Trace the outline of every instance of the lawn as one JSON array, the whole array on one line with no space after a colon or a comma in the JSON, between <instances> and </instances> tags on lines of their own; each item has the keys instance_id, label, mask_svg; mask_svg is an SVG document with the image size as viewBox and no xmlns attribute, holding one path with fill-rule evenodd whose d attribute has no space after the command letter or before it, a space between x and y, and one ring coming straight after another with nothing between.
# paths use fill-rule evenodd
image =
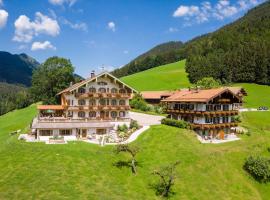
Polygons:
<instances>
[{"instance_id":1,"label":"lawn","mask_svg":"<svg viewBox=\"0 0 270 200\"><path fill-rule=\"evenodd\" d=\"M121 80L138 90L141 91L147 91L154 90L152 91L163 90L173 90L181 88L185 88L189 86L190 84L185 71L185 60L184 60L177 62L157 67L141 72L128 76L121 78Z\"/></svg>"},{"instance_id":2,"label":"lawn","mask_svg":"<svg viewBox=\"0 0 270 200\"><path fill-rule=\"evenodd\" d=\"M266 112L260 112L244 113L242 117L244 120L243 124L251 130L251 136L242 136L242 140L225 144L215 145L204 145L199 143L192 132L162 125L154 126L142 135L133 143L141 149L137 159L140 165L137 176L132 175L130 169L126 168L119 169L113 165L116 161L128 159L126 155L115 155L113 151L114 147L110 146L102 147L82 142L73 142L66 145L46 145L42 143L28 143L17 140L17 136L10 136L9 132L19 129L26 129L36 112L34 105L27 108L9 113L0 118L0 199L118 199L160 199L150 186L156 179L151 175L151 171L162 165L178 160L182 161L177 169L179 177L174 188L175 195L170 199L270 199L270 184L258 184L242 170L242 165L246 156L252 153L263 153L267 155L266 150L270 145L270 132L268 126L269 122L270 113Z\"/></svg>"},{"instance_id":3,"label":"lawn","mask_svg":"<svg viewBox=\"0 0 270 200\"><path fill-rule=\"evenodd\" d=\"M249 95L244 98L245 106L245 107L252 108L257 108L260 106L267 106L270 110L270 86L265 85L261 85L249 83L239 83L233 85L244 87L248 94Z\"/></svg>"}]
</instances>

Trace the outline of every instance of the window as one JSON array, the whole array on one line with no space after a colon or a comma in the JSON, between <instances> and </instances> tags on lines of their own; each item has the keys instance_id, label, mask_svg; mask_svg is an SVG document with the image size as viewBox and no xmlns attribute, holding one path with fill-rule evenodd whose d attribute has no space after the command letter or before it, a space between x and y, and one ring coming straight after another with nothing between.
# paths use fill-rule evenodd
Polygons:
<instances>
[{"instance_id":1,"label":"window","mask_svg":"<svg viewBox=\"0 0 270 200\"><path fill-rule=\"evenodd\" d=\"M99 88L99 92L102 93L106 93L106 89L104 88Z\"/></svg>"},{"instance_id":2,"label":"window","mask_svg":"<svg viewBox=\"0 0 270 200\"><path fill-rule=\"evenodd\" d=\"M112 99L111 101L111 105L116 106L117 104L117 100L116 99Z\"/></svg>"},{"instance_id":3,"label":"window","mask_svg":"<svg viewBox=\"0 0 270 200\"><path fill-rule=\"evenodd\" d=\"M212 111L213 109L213 105L206 105L206 111Z\"/></svg>"},{"instance_id":4,"label":"window","mask_svg":"<svg viewBox=\"0 0 270 200\"><path fill-rule=\"evenodd\" d=\"M212 123L212 118L206 117L205 119L205 123Z\"/></svg>"},{"instance_id":5,"label":"window","mask_svg":"<svg viewBox=\"0 0 270 200\"><path fill-rule=\"evenodd\" d=\"M224 111L228 111L229 110L229 106L230 105L227 104L223 105L223 109Z\"/></svg>"},{"instance_id":6,"label":"window","mask_svg":"<svg viewBox=\"0 0 270 200\"><path fill-rule=\"evenodd\" d=\"M100 105L106 105L106 100L104 99L100 99L99 102Z\"/></svg>"},{"instance_id":7,"label":"window","mask_svg":"<svg viewBox=\"0 0 270 200\"><path fill-rule=\"evenodd\" d=\"M96 104L96 100L94 99L90 99L89 102L90 107L91 106L95 106Z\"/></svg>"},{"instance_id":8,"label":"window","mask_svg":"<svg viewBox=\"0 0 270 200\"><path fill-rule=\"evenodd\" d=\"M213 119L213 123L216 124L220 123L220 117L214 117Z\"/></svg>"},{"instance_id":9,"label":"window","mask_svg":"<svg viewBox=\"0 0 270 200\"><path fill-rule=\"evenodd\" d=\"M194 110L194 104L189 104L188 107L189 110Z\"/></svg>"},{"instance_id":10,"label":"window","mask_svg":"<svg viewBox=\"0 0 270 200\"><path fill-rule=\"evenodd\" d=\"M89 111L89 117L92 118L96 117L96 112L95 111L91 111L90 113Z\"/></svg>"},{"instance_id":11,"label":"window","mask_svg":"<svg viewBox=\"0 0 270 200\"><path fill-rule=\"evenodd\" d=\"M78 104L81 105L85 105L85 103L86 103L84 99L80 99L79 101L78 99Z\"/></svg>"},{"instance_id":12,"label":"window","mask_svg":"<svg viewBox=\"0 0 270 200\"><path fill-rule=\"evenodd\" d=\"M78 117L84 118L85 116L85 112L81 111L79 112L78 113Z\"/></svg>"},{"instance_id":13,"label":"window","mask_svg":"<svg viewBox=\"0 0 270 200\"><path fill-rule=\"evenodd\" d=\"M68 117L73 117L73 111L68 111Z\"/></svg>"},{"instance_id":14,"label":"window","mask_svg":"<svg viewBox=\"0 0 270 200\"><path fill-rule=\"evenodd\" d=\"M125 105L125 100L120 100L119 103L119 105Z\"/></svg>"},{"instance_id":15,"label":"window","mask_svg":"<svg viewBox=\"0 0 270 200\"><path fill-rule=\"evenodd\" d=\"M125 117L125 112L124 111L120 111L119 114L120 117Z\"/></svg>"},{"instance_id":16,"label":"window","mask_svg":"<svg viewBox=\"0 0 270 200\"><path fill-rule=\"evenodd\" d=\"M101 81L96 84L101 85L103 86L108 84L107 83L103 81Z\"/></svg>"},{"instance_id":17,"label":"window","mask_svg":"<svg viewBox=\"0 0 270 200\"><path fill-rule=\"evenodd\" d=\"M67 105L70 105L70 100L68 98L67 103Z\"/></svg>"},{"instance_id":18,"label":"window","mask_svg":"<svg viewBox=\"0 0 270 200\"><path fill-rule=\"evenodd\" d=\"M126 90L125 89L121 89L120 88L119 93L126 93Z\"/></svg>"},{"instance_id":19,"label":"window","mask_svg":"<svg viewBox=\"0 0 270 200\"><path fill-rule=\"evenodd\" d=\"M64 130L60 130L60 135L63 136L70 136L72 132L71 131L70 129L62 129Z\"/></svg>"},{"instance_id":20,"label":"window","mask_svg":"<svg viewBox=\"0 0 270 200\"><path fill-rule=\"evenodd\" d=\"M96 93L96 89L92 87L90 89L89 87L89 92L92 93Z\"/></svg>"},{"instance_id":21,"label":"window","mask_svg":"<svg viewBox=\"0 0 270 200\"><path fill-rule=\"evenodd\" d=\"M214 105L214 110L221 110L221 105Z\"/></svg>"},{"instance_id":22,"label":"window","mask_svg":"<svg viewBox=\"0 0 270 200\"><path fill-rule=\"evenodd\" d=\"M85 93L85 88L79 88L78 91L80 93Z\"/></svg>"},{"instance_id":23,"label":"window","mask_svg":"<svg viewBox=\"0 0 270 200\"><path fill-rule=\"evenodd\" d=\"M117 93L119 91L115 88L112 88L111 91L111 93Z\"/></svg>"},{"instance_id":24,"label":"window","mask_svg":"<svg viewBox=\"0 0 270 200\"><path fill-rule=\"evenodd\" d=\"M117 112L116 111L112 111L111 114L111 116L112 118L116 118L117 116Z\"/></svg>"},{"instance_id":25,"label":"window","mask_svg":"<svg viewBox=\"0 0 270 200\"><path fill-rule=\"evenodd\" d=\"M224 116L223 118L222 116L222 122L224 123L228 123L229 121L229 117L228 116Z\"/></svg>"},{"instance_id":26,"label":"window","mask_svg":"<svg viewBox=\"0 0 270 200\"><path fill-rule=\"evenodd\" d=\"M53 131L51 130L40 130L39 133L40 136L52 136L53 135Z\"/></svg>"}]
</instances>

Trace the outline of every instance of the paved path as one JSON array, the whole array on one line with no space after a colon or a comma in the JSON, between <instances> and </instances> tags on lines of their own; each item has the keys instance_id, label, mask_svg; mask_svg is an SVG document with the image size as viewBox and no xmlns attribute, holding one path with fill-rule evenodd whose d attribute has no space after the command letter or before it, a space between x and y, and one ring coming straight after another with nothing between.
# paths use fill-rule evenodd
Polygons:
<instances>
[{"instance_id":1,"label":"paved path","mask_svg":"<svg viewBox=\"0 0 270 200\"><path fill-rule=\"evenodd\" d=\"M238 110L240 111L238 112L245 112L256 111L263 112L270 111L268 110L259 110L255 108L243 108Z\"/></svg>"},{"instance_id":2,"label":"paved path","mask_svg":"<svg viewBox=\"0 0 270 200\"><path fill-rule=\"evenodd\" d=\"M130 114L130 118L134 120L138 121L139 125L145 126L156 125L160 124L162 119L166 117L162 116L152 115L140 113L134 112L129 112Z\"/></svg>"}]
</instances>

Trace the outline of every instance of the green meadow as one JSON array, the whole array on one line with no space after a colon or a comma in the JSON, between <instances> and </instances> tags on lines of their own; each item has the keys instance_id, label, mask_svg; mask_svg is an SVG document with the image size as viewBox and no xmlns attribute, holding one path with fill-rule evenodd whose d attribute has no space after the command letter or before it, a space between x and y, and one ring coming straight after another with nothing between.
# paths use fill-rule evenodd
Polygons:
<instances>
[{"instance_id":1,"label":"green meadow","mask_svg":"<svg viewBox=\"0 0 270 200\"><path fill-rule=\"evenodd\" d=\"M183 60L178 62L170 64L157 67L138 73L128 76L122 78L121 80L130 85L136 89L140 91L146 91L169 90L174 90L182 88L186 88L191 85L188 79L187 74L185 71L185 60ZM270 86L254 84L252 83L237 83L232 86L240 86L244 87L248 94L248 96L244 98L244 106L248 108L257 108L260 106L266 106L270 108Z\"/></svg>"},{"instance_id":2,"label":"green meadow","mask_svg":"<svg viewBox=\"0 0 270 200\"><path fill-rule=\"evenodd\" d=\"M175 200L182 199L243 199L266 200L270 198L270 184L259 184L242 169L243 162L249 154L263 154L270 156L266 149L270 146L270 131L269 126L270 112L251 112L242 114L243 125L250 130L250 136L243 135L239 141L223 144L200 144L192 131L170 127L163 125L153 126L139 137L133 144L138 146L140 150L137 159L139 163L138 176L133 176L129 168L118 168L114 165L117 161L129 159L127 155L115 155L113 151L115 147L109 146L102 147L82 142L72 142L65 145L47 145L43 143L28 143L17 140L17 136L9 136L10 132L19 129L26 131L32 119L36 113L35 104L25 109L14 111L0 117L0 199L111 199L119 200L124 199L162 199L157 197L151 186L157 179L150 174L154 169L177 160L182 161L177 170L178 177L173 188L175 194L170 198Z\"/></svg>"},{"instance_id":3,"label":"green meadow","mask_svg":"<svg viewBox=\"0 0 270 200\"><path fill-rule=\"evenodd\" d=\"M184 60L177 62L157 67L141 72L128 76L121 78L121 80L138 90L141 91L147 91L154 90L152 91L163 90L175 90L181 88L185 88L189 86L190 84L185 71L185 60Z\"/></svg>"}]
</instances>

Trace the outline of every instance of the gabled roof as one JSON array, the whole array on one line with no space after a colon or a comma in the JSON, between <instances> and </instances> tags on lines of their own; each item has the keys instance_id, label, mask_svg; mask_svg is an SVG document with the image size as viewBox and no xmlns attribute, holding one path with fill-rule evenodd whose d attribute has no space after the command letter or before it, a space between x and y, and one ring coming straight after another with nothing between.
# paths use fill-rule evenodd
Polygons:
<instances>
[{"instance_id":1,"label":"gabled roof","mask_svg":"<svg viewBox=\"0 0 270 200\"><path fill-rule=\"evenodd\" d=\"M228 87L228 89L232 91L234 94L243 96L247 96L247 93L244 88L240 87Z\"/></svg>"},{"instance_id":2,"label":"gabled roof","mask_svg":"<svg viewBox=\"0 0 270 200\"><path fill-rule=\"evenodd\" d=\"M229 88L225 88L221 87L223 88L206 89L192 90L181 90L177 92L171 96L161 101L168 102L208 102L218 96L226 92L228 92L230 93L236 98L240 101L241 101L237 95L232 92Z\"/></svg>"},{"instance_id":3,"label":"gabled roof","mask_svg":"<svg viewBox=\"0 0 270 200\"><path fill-rule=\"evenodd\" d=\"M122 84L126 87L127 87L133 91L133 92L137 93L137 90L136 90L123 82L122 81L111 74L109 72L105 71L106 72L103 72L93 77L90 77L82 81L72 85L72 86L69 87L65 89L57 94L58 95L63 94L61 93L71 92L76 89L98 78L103 76L104 75L110 76L112 78L118 82Z\"/></svg>"},{"instance_id":4,"label":"gabled roof","mask_svg":"<svg viewBox=\"0 0 270 200\"><path fill-rule=\"evenodd\" d=\"M146 99L161 99L163 97L168 97L174 94L176 92L174 91L142 91L141 93L143 98Z\"/></svg>"}]
</instances>

